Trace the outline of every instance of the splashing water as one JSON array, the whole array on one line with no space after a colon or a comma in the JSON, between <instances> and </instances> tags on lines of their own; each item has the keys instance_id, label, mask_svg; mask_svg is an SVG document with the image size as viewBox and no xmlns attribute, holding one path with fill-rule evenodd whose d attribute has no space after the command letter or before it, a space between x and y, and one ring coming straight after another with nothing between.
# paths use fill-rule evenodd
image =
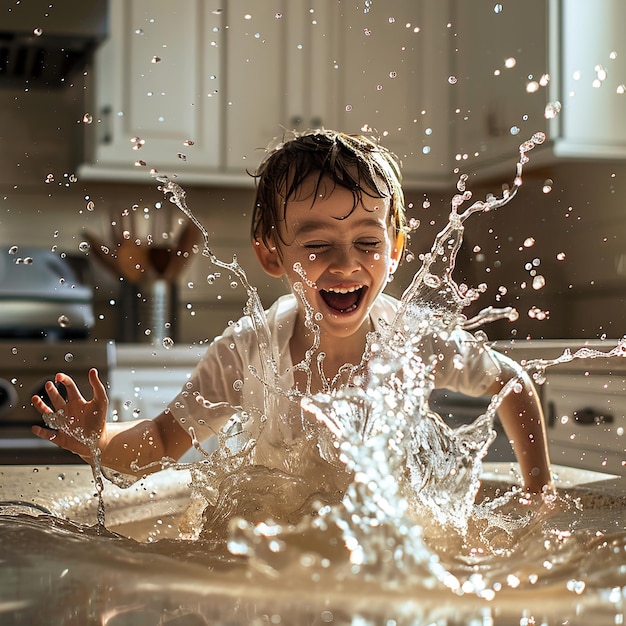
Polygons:
<instances>
[{"instance_id":1,"label":"splashing water","mask_svg":"<svg viewBox=\"0 0 626 626\"><path fill-rule=\"evenodd\" d=\"M463 175L459 180L446 227L439 234L402 298L394 321L369 334L361 363L344 365L340 371L344 386L330 385L313 396L308 385L304 391L279 389L280 375L261 301L235 257L227 264L212 254L208 233L187 206L183 188L165 177L158 178L163 190L203 234L203 253L214 265L233 274L249 295L244 310L252 321L258 340L262 370L254 373L264 384L264 396L255 415L238 414L218 435L220 445L211 455L203 451L191 428L194 445L206 458L192 464L161 464L191 471L191 499L180 525L185 537L194 539L193 559L209 563L212 570L244 562L247 582L279 578L288 589L306 589L314 580L316 593L339 590L345 597L371 590L379 594L443 589L489 601L511 589L529 590L528 599L553 580L579 596L592 581L618 620L624 596L626 534L610 535L561 531L553 520L565 514L575 519L585 507L580 495L546 493L533 499L519 489L499 490L476 505L484 456L494 436L493 419L502 399L519 381L511 380L492 399L485 413L469 425L451 429L429 406L438 354L429 347L458 327L475 328L492 320L515 317L515 310L488 308L469 321L460 312L479 297L479 291L459 286L452 277L456 256L463 239L464 223L471 215L501 208L517 195L528 153L546 139L541 132L522 144L512 189L461 208L473 198ZM301 420L299 434L277 450L267 442L274 422L285 419L275 411L275 398L281 394L297 401L316 420ZM540 384L547 368L575 359L626 356L626 340L607 353L584 348L551 360L533 360L524 366ZM323 368L323 355L317 354L319 335L315 312L295 286L306 312L306 323L316 336L303 362L294 367L310 372L313 367ZM94 452L97 491L101 493L103 484L94 437L75 432L59 412L47 418L49 425L77 437ZM580 581L573 573L592 551L602 563L595 580ZM409 603L406 622L399 618L394 624L418 624L415 605ZM281 464L264 464L269 450L283 457ZM346 621L331 613L322 623L375 623ZM97 517L104 533L104 511L102 503ZM427 616L431 623L438 612L434 608ZM522 541L535 532L536 541Z\"/></svg>"}]
</instances>

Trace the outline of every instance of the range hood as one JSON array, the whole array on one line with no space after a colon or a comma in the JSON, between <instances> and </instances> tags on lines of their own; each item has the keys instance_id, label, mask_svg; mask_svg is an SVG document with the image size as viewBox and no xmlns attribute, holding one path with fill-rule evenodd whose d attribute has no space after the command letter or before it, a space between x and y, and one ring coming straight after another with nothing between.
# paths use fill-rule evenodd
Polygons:
<instances>
[{"instance_id":1,"label":"range hood","mask_svg":"<svg viewBox=\"0 0 626 626\"><path fill-rule=\"evenodd\" d=\"M90 63L93 51L106 38L108 27L107 0L66 0L52 3L48 0L0 0L0 87L62 87L72 73Z\"/></svg>"}]
</instances>

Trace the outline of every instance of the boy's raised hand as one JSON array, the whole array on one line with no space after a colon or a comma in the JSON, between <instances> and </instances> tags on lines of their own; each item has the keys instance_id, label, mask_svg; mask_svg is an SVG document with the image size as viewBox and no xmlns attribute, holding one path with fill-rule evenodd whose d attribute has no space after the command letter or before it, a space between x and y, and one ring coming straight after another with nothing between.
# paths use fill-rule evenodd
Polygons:
<instances>
[{"instance_id":1,"label":"boy's raised hand","mask_svg":"<svg viewBox=\"0 0 626 626\"><path fill-rule=\"evenodd\" d=\"M35 409L43 415L50 414L56 411L62 411L63 430L56 430L36 425L32 427L32 431L36 436L49 441L80 456L87 462L92 463L92 454L88 445L82 442L88 439L96 442L100 442L105 431L108 405L108 399L105 388L99 377L96 369L92 368L89 372L89 381L93 391L93 400L86 401L72 378L65 374L60 373L55 376L55 382L63 384L67 392L67 399L63 398L53 383L49 380L45 388L53 407L48 406L41 397L36 395L32 397L32 403ZM76 437L69 433L74 433Z\"/></svg>"}]
</instances>

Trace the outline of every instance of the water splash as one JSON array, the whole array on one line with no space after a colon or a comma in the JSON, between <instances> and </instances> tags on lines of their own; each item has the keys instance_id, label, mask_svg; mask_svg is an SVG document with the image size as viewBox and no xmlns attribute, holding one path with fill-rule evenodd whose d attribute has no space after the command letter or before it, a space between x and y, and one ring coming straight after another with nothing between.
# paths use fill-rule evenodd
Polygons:
<instances>
[{"instance_id":1,"label":"water splash","mask_svg":"<svg viewBox=\"0 0 626 626\"><path fill-rule=\"evenodd\" d=\"M219 445L214 453L204 453L191 428L194 446L206 457L198 463L173 465L192 471L192 498L181 525L187 537L210 542L221 558L245 558L251 572L283 580L294 574L301 582L332 567L331 584L358 585L370 582L387 590L414 585L423 590L441 585L459 595L469 593L490 601L502 586L503 577L511 576L509 586L532 585L547 574L522 576L519 565L530 561L516 553L517 531L528 532L564 509L577 511L575 502L549 494L532 499L518 489L476 505L483 458L493 437L493 417L504 395L513 392L518 380L510 380L475 423L453 430L428 405L438 353L423 348L458 327L475 328L491 320L515 317L515 310L488 308L470 320L463 318L462 309L479 297L479 290L464 289L453 280L454 263L463 238L465 220L474 214L501 208L514 198L522 183L522 170L530 151L546 139L540 132L522 144L513 182L502 194L471 203L472 193L466 188L467 176L460 177L448 220L404 294L394 321L369 335L361 363L344 365L346 385L340 388L330 385L317 395L310 395L310 383L300 395L278 388L278 359L271 351L271 337L260 300L235 257L229 264L213 255L207 231L187 206L183 188L161 176L162 189L199 229L204 237L203 255L216 266L233 274L249 294L244 312L250 316L258 336L265 395L256 415L239 414L218 434ZM271 451L284 457L281 467L263 465L263 456L258 454L273 420L280 420L271 403L278 393L291 394L315 420L302 420L300 436ZM575 359L626 355L625 340L607 354L584 348L552 360L535 360L524 365L540 383L546 368ZM324 365L315 339L300 367L307 371ZM540 545L555 555L564 549L561 536ZM300 292L308 323L317 336L315 313ZM546 554L533 554L532 567L537 571ZM509 559L488 560L503 554L520 559L513 568ZM581 544L571 541L567 550L578 550ZM572 566L565 557L562 568Z\"/></svg>"}]
</instances>

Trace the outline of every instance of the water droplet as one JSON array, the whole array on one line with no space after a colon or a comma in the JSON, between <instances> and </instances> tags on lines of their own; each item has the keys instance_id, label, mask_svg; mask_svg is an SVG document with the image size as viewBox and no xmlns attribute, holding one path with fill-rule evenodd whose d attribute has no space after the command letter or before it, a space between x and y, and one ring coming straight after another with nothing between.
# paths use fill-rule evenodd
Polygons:
<instances>
[{"instance_id":1,"label":"water droplet","mask_svg":"<svg viewBox=\"0 0 626 626\"><path fill-rule=\"evenodd\" d=\"M347 112L351 112L352 110L352 105L349 104L345 106L345 111Z\"/></svg>"},{"instance_id":2,"label":"water droplet","mask_svg":"<svg viewBox=\"0 0 626 626\"><path fill-rule=\"evenodd\" d=\"M436 289L441 286L441 280L438 276L431 274L426 274L423 279L424 284L429 287Z\"/></svg>"},{"instance_id":3,"label":"water droplet","mask_svg":"<svg viewBox=\"0 0 626 626\"><path fill-rule=\"evenodd\" d=\"M161 58L155 55L155 56L152 57L151 62L152 63L159 63L161 60Z\"/></svg>"},{"instance_id":4,"label":"water droplet","mask_svg":"<svg viewBox=\"0 0 626 626\"><path fill-rule=\"evenodd\" d=\"M169 349L173 347L174 346L174 342L172 338L168 337L164 337L162 344L165 349Z\"/></svg>"},{"instance_id":5,"label":"water droplet","mask_svg":"<svg viewBox=\"0 0 626 626\"><path fill-rule=\"evenodd\" d=\"M502 4L498 3L494 5L494 13L499 14L502 12L503 8Z\"/></svg>"},{"instance_id":6,"label":"water droplet","mask_svg":"<svg viewBox=\"0 0 626 626\"><path fill-rule=\"evenodd\" d=\"M65 354L64 359L67 363L69 363L73 361L74 357L75 356L71 353L69 352Z\"/></svg>"},{"instance_id":7,"label":"water droplet","mask_svg":"<svg viewBox=\"0 0 626 626\"><path fill-rule=\"evenodd\" d=\"M544 119L552 119L556 118L561 111L562 105L558 100L553 102L549 102L546 106L544 112Z\"/></svg>"},{"instance_id":8,"label":"water droplet","mask_svg":"<svg viewBox=\"0 0 626 626\"><path fill-rule=\"evenodd\" d=\"M57 321L60 327L65 328L66 328L70 326L70 321L68 317L64 315L59 316L59 317Z\"/></svg>"},{"instance_id":9,"label":"water droplet","mask_svg":"<svg viewBox=\"0 0 626 626\"><path fill-rule=\"evenodd\" d=\"M187 146L192 146L196 143L192 140L188 139L184 141L184 145Z\"/></svg>"},{"instance_id":10,"label":"water droplet","mask_svg":"<svg viewBox=\"0 0 626 626\"><path fill-rule=\"evenodd\" d=\"M187 156L183 153L179 153L181 152L177 153L177 156L180 160L185 161L187 160Z\"/></svg>"},{"instance_id":11,"label":"water droplet","mask_svg":"<svg viewBox=\"0 0 626 626\"><path fill-rule=\"evenodd\" d=\"M91 124L93 120L93 118L91 114L90 113L86 113L83 115L82 122L86 124Z\"/></svg>"},{"instance_id":12,"label":"water droplet","mask_svg":"<svg viewBox=\"0 0 626 626\"><path fill-rule=\"evenodd\" d=\"M238 392L239 390L240 392L243 387L243 381L239 379L236 380L232 382L234 383L232 385L234 390Z\"/></svg>"},{"instance_id":13,"label":"water droplet","mask_svg":"<svg viewBox=\"0 0 626 626\"><path fill-rule=\"evenodd\" d=\"M507 69L511 69L516 66L516 60L514 57L510 57L506 59L505 60L504 64Z\"/></svg>"},{"instance_id":14,"label":"water droplet","mask_svg":"<svg viewBox=\"0 0 626 626\"><path fill-rule=\"evenodd\" d=\"M16 245L9 247L8 253L11 255L15 255L18 251L19 249L17 245Z\"/></svg>"},{"instance_id":15,"label":"water droplet","mask_svg":"<svg viewBox=\"0 0 626 626\"><path fill-rule=\"evenodd\" d=\"M84 253L88 252L90 248L90 244L88 242L84 241L80 242L78 247L80 251Z\"/></svg>"},{"instance_id":16,"label":"water droplet","mask_svg":"<svg viewBox=\"0 0 626 626\"><path fill-rule=\"evenodd\" d=\"M543 184L542 191L545 195L551 192L554 184L552 179L546 179Z\"/></svg>"},{"instance_id":17,"label":"water droplet","mask_svg":"<svg viewBox=\"0 0 626 626\"><path fill-rule=\"evenodd\" d=\"M560 261L561 261L565 260L566 256L567 255L563 252L559 252L556 256L556 259Z\"/></svg>"},{"instance_id":18,"label":"water droplet","mask_svg":"<svg viewBox=\"0 0 626 626\"><path fill-rule=\"evenodd\" d=\"M527 248L531 247L535 245L535 240L533 237L529 237L525 239L523 243L523 246Z\"/></svg>"},{"instance_id":19,"label":"water droplet","mask_svg":"<svg viewBox=\"0 0 626 626\"><path fill-rule=\"evenodd\" d=\"M370 36L371 34L371 30L368 28L364 28L363 31L365 36Z\"/></svg>"},{"instance_id":20,"label":"water droplet","mask_svg":"<svg viewBox=\"0 0 626 626\"><path fill-rule=\"evenodd\" d=\"M389 73L389 78L394 79L397 77L397 73L396 71L392 71L390 72Z\"/></svg>"},{"instance_id":21,"label":"water droplet","mask_svg":"<svg viewBox=\"0 0 626 626\"><path fill-rule=\"evenodd\" d=\"M541 275L537 275L533 278L532 285L532 286L534 290L539 290L543 288L545 286L546 282L545 277Z\"/></svg>"},{"instance_id":22,"label":"water droplet","mask_svg":"<svg viewBox=\"0 0 626 626\"><path fill-rule=\"evenodd\" d=\"M33 30L33 34L38 37L42 35L43 33L43 29L40 27L38 27Z\"/></svg>"},{"instance_id":23,"label":"water droplet","mask_svg":"<svg viewBox=\"0 0 626 626\"><path fill-rule=\"evenodd\" d=\"M86 209L89 211L94 211L95 207L95 206L94 202L90 200L90 201L87 202Z\"/></svg>"},{"instance_id":24,"label":"water droplet","mask_svg":"<svg viewBox=\"0 0 626 626\"><path fill-rule=\"evenodd\" d=\"M452 85L453 85L457 84L458 80L457 77L453 76L449 76L448 79L448 83Z\"/></svg>"}]
</instances>

